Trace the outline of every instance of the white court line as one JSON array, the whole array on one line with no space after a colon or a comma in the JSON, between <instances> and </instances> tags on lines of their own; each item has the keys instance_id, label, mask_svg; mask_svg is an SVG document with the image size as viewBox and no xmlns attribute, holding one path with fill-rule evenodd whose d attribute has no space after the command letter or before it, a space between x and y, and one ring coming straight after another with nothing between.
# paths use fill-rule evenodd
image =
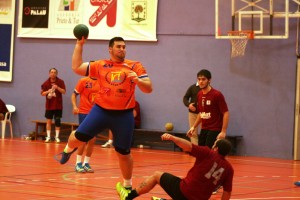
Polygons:
<instances>
[{"instance_id":1,"label":"white court line","mask_svg":"<svg viewBox=\"0 0 300 200\"><path fill-rule=\"evenodd\" d=\"M16 180L15 182L21 183L25 182L25 180Z\"/></svg>"},{"instance_id":2,"label":"white court line","mask_svg":"<svg viewBox=\"0 0 300 200\"><path fill-rule=\"evenodd\" d=\"M285 163L283 163L279 161L278 162L270 161L262 161L247 159L240 158L236 158L228 156L228 158L227 156L228 160L232 160L241 161L249 162L254 163L252 162L259 163L264 163L275 164L288 165L297 166L295 165L300 165L300 162L294 161L294 164L293 162L292 164L293 160L289 160L292 162L290 163L283 162ZM260 158L262 157L257 157ZM279 158L278 160L280 160ZM284 161L286 161L285 159Z\"/></svg>"}]
</instances>

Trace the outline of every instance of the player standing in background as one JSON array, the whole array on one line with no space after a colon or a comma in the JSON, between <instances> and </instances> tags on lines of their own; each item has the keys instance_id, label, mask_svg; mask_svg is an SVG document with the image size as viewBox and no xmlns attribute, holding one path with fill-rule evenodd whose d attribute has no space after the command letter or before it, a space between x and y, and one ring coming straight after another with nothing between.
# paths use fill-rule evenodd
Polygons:
<instances>
[{"instance_id":1,"label":"player standing in background","mask_svg":"<svg viewBox=\"0 0 300 200\"><path fill-rule=\"evenodd\" d=\"M59 135L60 131L62 114L63 110L63 101L62 94L66 94L66 89L65 84L63 80L57 77L58 73L58 70L52 67L49 71L49 78L42 84L41 89L41 94L42 96L46 96L46 103L45 108L46 106L45 116L47 120L46 128L46 132L47 136L45 142L47 143L51 141L51 132L52 120L54 117L55 125L55 140L58 144L60 142Z\"/></svg>"},{"instance_id":2,"label":"player standing in background","mask_svg":"<svg viewBox=\"0 0 300 200\"><path fill-rule=\"evenodd\" d=\"M100 88L95 78L88 77L84 77L79 80L71 96L71 100L73 108L73 114L78 114L79 124L81 124L86 117L89 112L94 104L96 95ZM85 144L79 147L78 148L76 162L75 171L81 173L86 173L84 172L92 173L94 172L89 163L91 155L92 155L94 146L96 139L96 137L94 137ZM80 95L79 107L78 105L77 107L77 96ZM86 152L82 163L82 159L83 153L86 149Z\"/></svg>"},{"instance_id":3,"label":"player standing in background","mask_svg":"<svg viewBox=\"0 0 300 200\"><path fill-rule=\"evenodd\" d=\"M199 85L201 89L197 96L198 102L198 107L199 113L197 118L194 124L188 132L189 136L196 134L194 130L201 122L201 129L200 134L198 138L198 144L201 146L207 146L211 148L217 139L224 139L226 136L229 118L229 113L228 109L227 104L223 95L221 92L215 89L210 85L211 79L211 74L208 70L204 69L199 72L198 81L199 79Z\"/></svg>"}]
</instances>

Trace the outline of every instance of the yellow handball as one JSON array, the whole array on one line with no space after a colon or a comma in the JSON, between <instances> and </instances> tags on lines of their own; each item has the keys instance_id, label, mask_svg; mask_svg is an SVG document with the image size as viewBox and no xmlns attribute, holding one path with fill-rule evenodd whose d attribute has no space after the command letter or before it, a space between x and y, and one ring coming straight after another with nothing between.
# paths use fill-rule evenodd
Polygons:
<instances>
[{"instance_id":1,"label":"yellow handball","mask_svg":"<svg viewBox=\"0 0 300 200\"><path fill-rule=\"evenodd\" d=\"M172 131L174 128L173 123L169 122L168 121L165 125L166 132L167 131Z\"/></svg>"}]
</instances>

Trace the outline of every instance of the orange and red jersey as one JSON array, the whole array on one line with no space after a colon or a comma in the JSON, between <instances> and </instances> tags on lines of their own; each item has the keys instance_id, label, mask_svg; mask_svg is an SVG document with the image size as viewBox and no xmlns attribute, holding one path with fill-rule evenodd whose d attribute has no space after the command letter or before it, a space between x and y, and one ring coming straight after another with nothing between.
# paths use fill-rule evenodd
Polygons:
<instances>
[{"instance_id":1,"label":"orange and red jersey","mask_svg":"<svg viewBox=\"0 0 300 200\"><path fill-rule=\"evenodd\" d=\"M99 92L99 88L100 88L96 79L93 79L89 77L84 77L79 80L74 90L75 93L80 95L79 109L79 113L84 114L88 114L90 110L94 104L97 92Z\"/></svg>"},{"instance_id":2,"label":"orange and red jersey","mask_svg":"<svg viewBox=\"0 0 300 200\"><path fill-rule=\"evenodd\" d=\"M134 71L140 79L141 78L148 77L147 73L145 69L140 62L136 61L129 60L119 63L112 62L111 60L97 60L99 61L90 62L89 69L89 76L97 78L100 88L99 92L96 97L95 103L105 109L116 110L122 110L131 109L135 107L135 89L136 83L132 82L130 78L127 78L129 72Z\"/></svg>"}]
</instances>

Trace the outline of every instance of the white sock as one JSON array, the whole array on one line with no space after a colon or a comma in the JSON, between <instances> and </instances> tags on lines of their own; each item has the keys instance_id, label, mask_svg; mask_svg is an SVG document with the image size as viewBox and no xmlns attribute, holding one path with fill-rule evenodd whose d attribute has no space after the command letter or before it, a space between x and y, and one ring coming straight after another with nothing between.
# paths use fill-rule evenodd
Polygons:
<instances>
[{"instance_id":1,"label":"white sock","mask_svg":"<svg viewBox=\"0 0 300 200\"><path fill-rule=\"evenodd\" d=\"M56 136L58 139L59 135L59 130L54 131L56 132Z\"/></svg>"},{"instance_id":2,"label":"white sock","mask_svg":"<svg viewBox=\"0 0 300 200\"><path fill-rule=\"evenodd\" d=\"M86 163L89 163L90 159L90 157L86 156L85 156L84 160L84 164L83 165Z\"/></svg>"},{"instance_id":3,"label":"white sock","mask_svg":"<svg viewBox=\"0 0 300 200\"><path fill-rule=\"evenodd\" d=\"M47 131L47 137L50 138L51 132L51 130L47 130L46 133Z\"/></svg>"},{"instance_id":4,"label":"white sock","mask_svg":"<svg viewBox=\"0 0 300 200\"><path fill-rule=\"evenodd\" d=\"M123 179L123 186L126 187L131 187L132 185L132 179L127 179L129 180Z\"/></svg>"},{"instance_id":5,"label":"white sock","mask_svg":"<svg viewBox=\"0 0 300 200\"><path fill-rule=\"evenodd\" d=\"M111 145L113 142L113 140L109 139L108 141Z\"/></svg>"},{"instance_id":6,"label":"white sock","mask_svg":"<svg viewBox=\"0 0 300 200\"><path fill-rule=\"evenodd\" d=\"M77 155L76 159L76 163L81 163L82 157L82 155Z\"/></svg>"}]
</instances>

